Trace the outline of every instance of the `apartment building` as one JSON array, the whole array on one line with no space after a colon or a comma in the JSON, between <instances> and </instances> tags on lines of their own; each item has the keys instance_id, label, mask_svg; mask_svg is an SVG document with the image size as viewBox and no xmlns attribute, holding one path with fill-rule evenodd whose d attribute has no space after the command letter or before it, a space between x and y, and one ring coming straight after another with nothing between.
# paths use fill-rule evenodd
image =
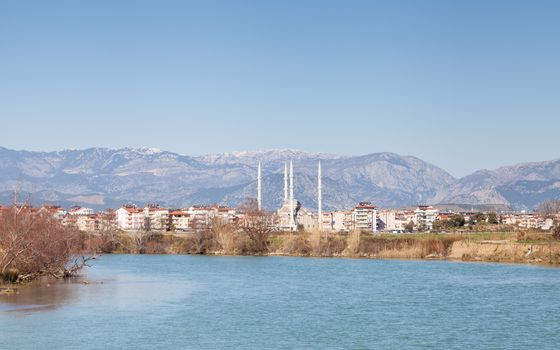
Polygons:
<instances>
[{"instance_id":1,"label":"apartment building","mask_svg":"<svg viewBox=\"0 0 560 350\"><path fill-rule=\"evenodd\" d=\"M323 212L321 217L319 219L319 229L322 231L333 231L333 221L334 223L333 216L334 212Z\"/></svg>"},{"instance_id":2,"label":"apartment building","mask_svg":"<svg viewBox=\"0 0 560 350\"><path fill-rule=\"evenodd\" d=\"M433 208L432 206L424 205L420 205L414 210L415 218L414 222L417 227L421 227L425 229L429 230L433 229L433 223L437 218L438 214L438 210Z\"/></svg>"},{"instance_id":3,"label":"apartment building","mask_svg":"<svg viewBox=\"0 0 560 350\"><path fill-rule=\"evenodd\" d=\"M554 220L551 218L546 218L542 216L537 214L529 213L521 212L523 213L516 213L506 214L501 216L502 223L509 225L513 225L517 226L521 228L532 229L537 229L550 230L554 225Z\"/></svg>"},{"instance_id":4,"label":"apartment building","mask_svg":"<svg viewBox=\"0 0 560 350\"><path fill-rule=\"evenodd\" d=\"M388 209L386 210L378 210L378 229L384 231L399 233L406 231L406 226L411 220L411 215L403 210ZM413 213L412 216L416 216Z\"/></svg>"},{"instance_id":5,"label":"apartment building","mask_svg":"<svg viewBox=\"0 0 560 350\"><path fill-rule=\"evenodd\" d=\"M187 211L183 210L173 210L169 212L169 223L171 231L178 231L182 232L192 230L191 223L191 215Z\"/></svg>"},{"instance_id":6,"label":"apartment building","mask_svg":"<svg viewBox=\"0 0 560 350\"><path fill-rule=\"evenodd\" d=\"M354 229L373 232L377 232L377 208L369 202L361 202L352 210Z\"/></svg>"},{"instance_id":7,"label":"apartment building","mask_svg":"<svg viewBox=\"0 0 560 350\"><path fill-rule=\"evenodd\" d=\"M143 209L144 219L144 228L151 231L167 231L169 227L169 209L165 208L162 208L157 205L148 205Z\"/></svg>"},{"instance_id":8,"label":"apartment building","mask_svg":"<svg viewBox=\"0 0 560 350\"><path fill-rule=\"evenodd\" d=\"M100 226L100 219L98 215L93 214L91 215L83 215L75 216L74 215L75 219L74 223L78 230L83 231L90 232L99 230Z\"/></svg>"},{"instance_id":9,"label":"apartment building","mask_svg":"<svg viewBox=\"0 0 560 350\"><path fill-rule=\"evenodd\" d=\"M124 206L115 211L117 223L117 227L122 230L127 231L132 231L139 230L144 228L145 222L144 209L133 206Z\"/></svg>"},{"instance_id":10,"label":"apartment building","mask_svg":"<svg viewBox=\"0 0 560 350\"><path fill-rule=\"evenodd\" d=\"M353 211L336 211L332 213L332 231L337 232L349 232L354 229Z\"/></svg>"}]
</instances>

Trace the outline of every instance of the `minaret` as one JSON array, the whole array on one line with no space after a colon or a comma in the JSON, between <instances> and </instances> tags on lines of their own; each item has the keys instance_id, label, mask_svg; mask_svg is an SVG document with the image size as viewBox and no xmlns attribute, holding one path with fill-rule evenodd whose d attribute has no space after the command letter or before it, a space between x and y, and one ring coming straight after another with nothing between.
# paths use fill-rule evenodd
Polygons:
<instances>
[{"instance_id":1,"label":"minaret","mask_svg":"<svg viewBox=\"0 0 560 350\"><path fill-rule=\"evenodd\" d=\"M322 174L321 163L319 159L318 164L318 177L317 186L318 196L317 200L318 206L318 218L319 230L322 230Z\"/></svg>"},{"instance_id":2,"label":"minaret","mask_svg":"<svg viewBox=\"0 0 560 350\"><path fill-rule=\"evenodd\" d=\"M262 181L261 168L261 164L260 160L258 164L257 185L257 193L258 211L261 211L262 209Z\"/></svg>"},{"instance_id":3,"label":"minaret","mask_svg":"<svg viewBox=\"0 0 560 350\"><path fill-rule=\"evenodd\" d=\"M288 199L288 167L287 162L285 162L284 173L284 203L286 203Z\"/></svg>"},{"instance_id":4,"label":"minaret","mask_svg":"<svg viewBox=\"0 0 560 350\"><path fill-rule=\"evenodd\" d=\"M290 166L289 185L290 195L289 202L290 214L289 221L290 229L294 230L293 229L294 225L295 225L294 214L294 194L293 179L294 181L293 172L293 162L294 161L290 160Z\"/></svg>"}]
</instances>

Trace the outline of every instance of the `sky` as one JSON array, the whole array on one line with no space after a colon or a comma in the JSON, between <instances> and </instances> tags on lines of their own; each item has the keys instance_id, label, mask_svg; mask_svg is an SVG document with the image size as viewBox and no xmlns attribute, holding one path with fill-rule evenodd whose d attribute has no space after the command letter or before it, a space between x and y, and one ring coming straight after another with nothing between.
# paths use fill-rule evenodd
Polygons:
<instances>
[{"instance_id":1,"label":"sky","mask_svg":"<svg viewBox=\"0 0 560 350\"><path fill-rule=\"evenodd\" d=\"M329 0L225 1L0 1L0 147L41 151L98 147L154 147L188 155L285 148L350 155L389 151L419 157L460 177L482 168L491 169L520 162L560 159L560 1L473 0L465 1L335 1Z\"/></svg>"}]
</instances>

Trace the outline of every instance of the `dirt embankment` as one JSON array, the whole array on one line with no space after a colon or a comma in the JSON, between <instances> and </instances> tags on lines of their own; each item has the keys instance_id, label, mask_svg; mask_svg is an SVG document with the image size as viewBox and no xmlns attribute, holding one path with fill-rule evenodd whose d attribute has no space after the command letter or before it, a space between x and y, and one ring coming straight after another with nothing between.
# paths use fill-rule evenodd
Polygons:
<instances>
[{"instance_id":1,"label":"dirt embankment","mask_svg":"<svg viewBox=\"0 0 560 350\"><path fill-rule=\"evenodd\" d=\"M449 259L468 261L508 262L519 263L535 263L560 264L560 244L552 243L539 243L535 244L527 243L521 243L509 241L477 241L462 240L453 243L447 257Z\"/></svg>"}]
</instances>

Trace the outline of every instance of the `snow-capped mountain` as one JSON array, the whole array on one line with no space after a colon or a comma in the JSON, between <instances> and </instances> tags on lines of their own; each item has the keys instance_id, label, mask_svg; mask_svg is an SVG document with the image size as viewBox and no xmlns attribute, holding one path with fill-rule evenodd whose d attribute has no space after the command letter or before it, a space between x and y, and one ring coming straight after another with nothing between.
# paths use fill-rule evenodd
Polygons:
<instances>
[{"instance_id":1,"label":"snow-capped mountain","mask_svg":"<svg viewBox=\"0 0 560 350\"><path fill-rule=\"evenodd\" d=\"M316 187L317 161L321 159L323 170L323 202L326 209L342 209L351 207L360 201L369 201L384 207L397 207L415 205L420 203L505 204L520 208L532 208L543 200L560 195L560 160L538 163L530 163L501 168L494 171L483 170L457 180L440 168L411 156L402 156L392 153L375 153L359 156L341 156L324 153L310 153L293 150L274 150L247 152L237 152L193 157L151 148L134 149L130 148L118 149L95 148L54 152L35 152L11 150L0 147L0 201L6 203L17 186L23 195L29 195L35 203L49 202L63 205L80 204L98 208L115 207L125 202L152 203L178 207L198 203L216 203L234 206L246 198L256 196L256 168L259 160L263 167L263 200L266 208L275 209L281 204L283 196L283 174L285 162L291 159L294 163L296 198L309 208L316 207Z\"/></svg>"}]
</instances>

